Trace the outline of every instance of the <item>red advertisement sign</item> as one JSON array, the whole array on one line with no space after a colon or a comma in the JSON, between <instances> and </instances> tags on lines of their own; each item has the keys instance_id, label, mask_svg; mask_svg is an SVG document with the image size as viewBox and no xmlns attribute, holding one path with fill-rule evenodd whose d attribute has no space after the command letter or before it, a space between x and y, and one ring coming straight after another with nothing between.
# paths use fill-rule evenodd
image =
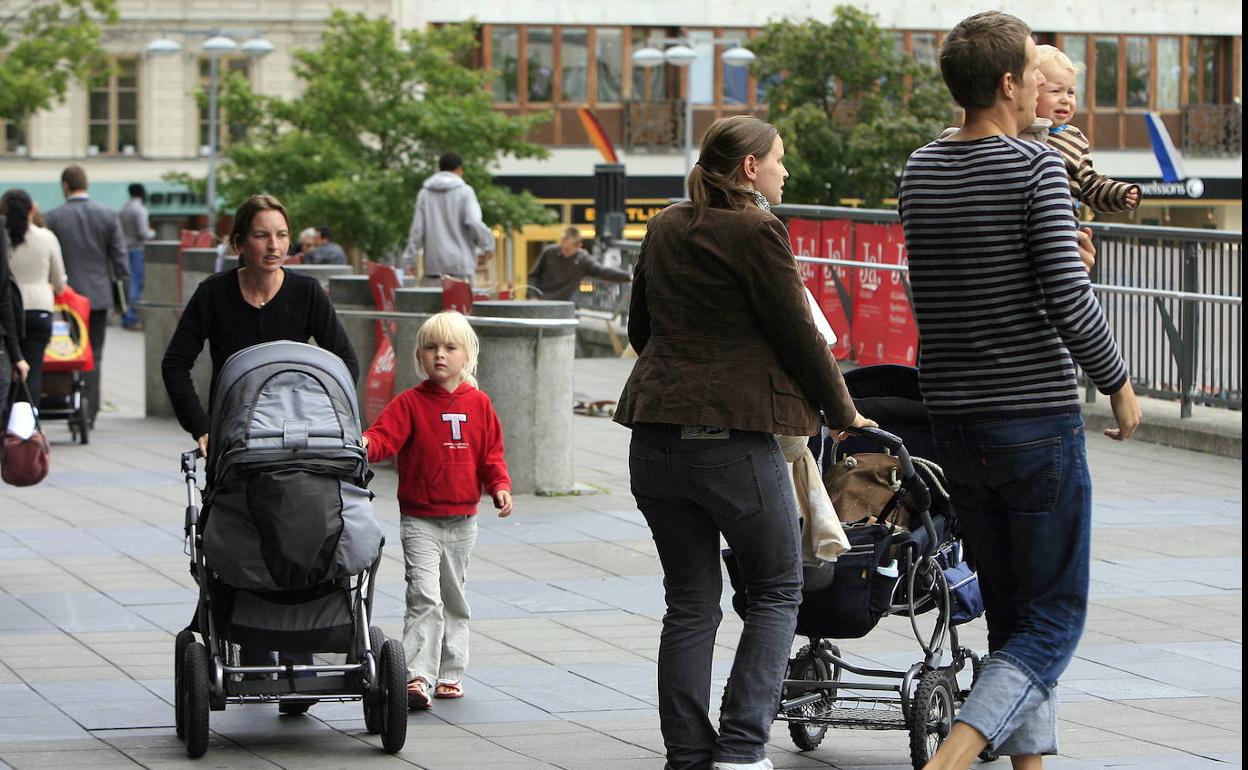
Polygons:
<instances>
[{"instance_id":1,"label":"red advertisement sign","mask_svg":"<svg viewBox=\"0 0 1248 770\"><path fill-rule=\"evenodd\" d=\"M854 295L852 330L855 359L861 365L888 363L912 366L916 364L918 341L917 327L906 291L903 275L899 272L867 268L858 270L858 282ZM901 224L874 224L858 223L854 225L855 259L866 263L902 265L908 263Z\"/></svg>"},{"instance_id":2,"label":"red advertisement sign","mask_svg":"<svg viewBox=\"0 0 1248 770\"><path fill-rule=\"evenodd\" d=\"M815 221L796 219L789 219L788 227L792 252L796 256L821 257L820 223ZM822 288L819 279L821 266L807 263L799 262L798 267L803 281L818 301Z\"/></svg>"},{"instance_id":3,"label":"red advertisement sign","mask_svg":"<svg viewBox=\"0 0 1248 770\"><path fill-rule=\"evenodd\" d=\"M396 356L391 341L396 329L395 323L378 320L376 324L377 347L366 376L363 404L364 417L367 424L372 424L393 397ZM387 312L394 309L394 292L400 285L399 277L394 268L381 264L373 264L369 271L369 282L376 309Z\"/></svg>"},{"instance_id":4,"label":"red advertisement sign","mask_svg":"<svg viewBox=\"0 0 1248 770\"><path fill-rule=\"evenodd\" d=\"M849 358L853 352L851 326L853 300L857 283L857 270L847 267L822 265L819 273L821 290L815 293L824 314L837 336L837 342L832 348L835 358L841 360ZM852 259L852 222L828 220L821 223L822 256L829 259Z\"/></svg>"},{"instance_id":5,"label":"red advertisement sign","mask_svg":"<svg viewBox=\"0 0 1248 770\"><path fill-rule=\"evenodd\" d=\"M443 301L443 309L457 311L466 315L471 313L474 296L472 282L443 275L441 282Z\"/></svg>"}]
</instances>

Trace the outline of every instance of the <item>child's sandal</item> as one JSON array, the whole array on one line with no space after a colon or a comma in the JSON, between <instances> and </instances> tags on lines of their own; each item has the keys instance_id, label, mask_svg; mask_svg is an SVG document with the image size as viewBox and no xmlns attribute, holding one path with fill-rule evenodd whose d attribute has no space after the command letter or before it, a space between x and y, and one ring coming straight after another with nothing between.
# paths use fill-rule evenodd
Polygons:
<instances>
[{"instance_id":1,"label":"child's sandal","mask_svg":"<svg viewBox=\"0 0 1248 770\"><path fill-rule=\"evenodd\" d=\"M408 682L406 690L409 710L422 710L430 708L432 704L429 694L427 690L428 686L426 682L423 678L418 677Z\"/></svg>"},{"instance_id":2,"label":"child's sandal","mask_svg":"<svg viewBox=\"0 0 1248 770\"><path fill-rule=\"evenodd\" d=\"M463 697L463 687L461 682L457 681L439 681L435 688L434 697L441 699L455 699Z\"/></svg>"}]
</instances>

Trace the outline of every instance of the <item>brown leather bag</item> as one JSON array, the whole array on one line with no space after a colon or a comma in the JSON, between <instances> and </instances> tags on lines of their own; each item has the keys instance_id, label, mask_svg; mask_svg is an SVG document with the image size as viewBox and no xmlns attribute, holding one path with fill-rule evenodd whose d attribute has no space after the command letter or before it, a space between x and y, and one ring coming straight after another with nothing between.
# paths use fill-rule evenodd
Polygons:
<instances>
[{"instance_id":1,"label":"brown leather bag","mask_svg":"<svg viewBox=\"0 0 1248 770\"><path fill-rule=\"evenodd\" d=\"M48 474L50 465L49 460L50 446L35 416L35 432L27 439L22 439L16 434L6 429L0 454L0 476L5 482L15 486L30 486L41 482ZM26 398L30 399L29 390L26 388ZM26 386L23 381L21 385L25 390Z\"/></svg>"},{"instance_id":2,"label":"brown leather bag","mask_svg":"<svg viewBox=\"0 0 1248 770\"><path fill-rule=\"evenodd\" d=\"M843 457L824 474L824 484L840 521L846 524L879 523L881 515L901 487L902 475L899 458L881 453L860 453ZM910 509L907 494L884 521L906 531L911 529L912 517L918 513Z\"/></svg>"}]
</instances>

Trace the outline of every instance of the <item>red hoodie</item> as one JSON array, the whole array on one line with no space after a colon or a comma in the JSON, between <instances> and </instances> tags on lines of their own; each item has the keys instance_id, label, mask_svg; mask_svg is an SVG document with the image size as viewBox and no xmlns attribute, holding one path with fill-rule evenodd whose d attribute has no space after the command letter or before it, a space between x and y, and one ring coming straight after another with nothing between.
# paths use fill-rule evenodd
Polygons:
<instances>
[{"instance_id":1,"label":"red hoodie","mask_svg":"<svg viewBox=\"0 0 1248 770\"><path fill-rule=\"evenodd\" d=\"M397 493L401 514L424 517L438 517L476 514L483 487L492 496L501 490L510 490L510 478L505 464L502 429L488 396L465 381L452 393L428 380L403 392L390 402L367 432L369 462L376 462L397 454L399 481Z\"/></svg>"}]
</instances>

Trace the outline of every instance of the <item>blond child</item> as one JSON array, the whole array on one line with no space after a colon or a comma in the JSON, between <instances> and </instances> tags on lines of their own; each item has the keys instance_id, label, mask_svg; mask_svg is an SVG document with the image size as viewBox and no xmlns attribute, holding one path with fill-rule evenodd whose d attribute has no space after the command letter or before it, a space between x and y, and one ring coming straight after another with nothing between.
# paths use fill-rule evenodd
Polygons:
<instances>
[{"instance_id":1,"label":"blond child","mask_svg":"<svg viewBox=\"0 0 1248 770\"><path fill-rule=\"evenodd\" d=\"M1041 45L1036 48L1045 82L1040 88L1036 113L1037 119L1046 119L1052 122L1047 139L1048 143L1062 155L1066 165L1073 199L1101 212L1112 212L1130 210L1138 207L1142 192L1138 185L1117 181L1096 172L1090 156L1090 142L1081 130L1069 123L1077 107L1076 78L1079 69L1062 51L1052 45Z\"/></svg>"},{"instance_id":2,"label":"blond child","mask_svg":"<svg viewBox=\"0 0 1248 770\"><path fill-rule=\"evenodd\" d=\"M400 527L406 570L407 591L403 643L407 653L409 709L429 708L433 698L460 698L464 692L462 678L468 659L470 609L465 594L466 567L477 536L476 511L485 487L501 517L510 516L513 506L501 427L488 396L476 388L475 374L479 348L477 337L465 317L453 311L434 315L417 330L416 361L428 379L396 396L362 437L371 463L398 455Z\"/></svg>"}]
</instances>

